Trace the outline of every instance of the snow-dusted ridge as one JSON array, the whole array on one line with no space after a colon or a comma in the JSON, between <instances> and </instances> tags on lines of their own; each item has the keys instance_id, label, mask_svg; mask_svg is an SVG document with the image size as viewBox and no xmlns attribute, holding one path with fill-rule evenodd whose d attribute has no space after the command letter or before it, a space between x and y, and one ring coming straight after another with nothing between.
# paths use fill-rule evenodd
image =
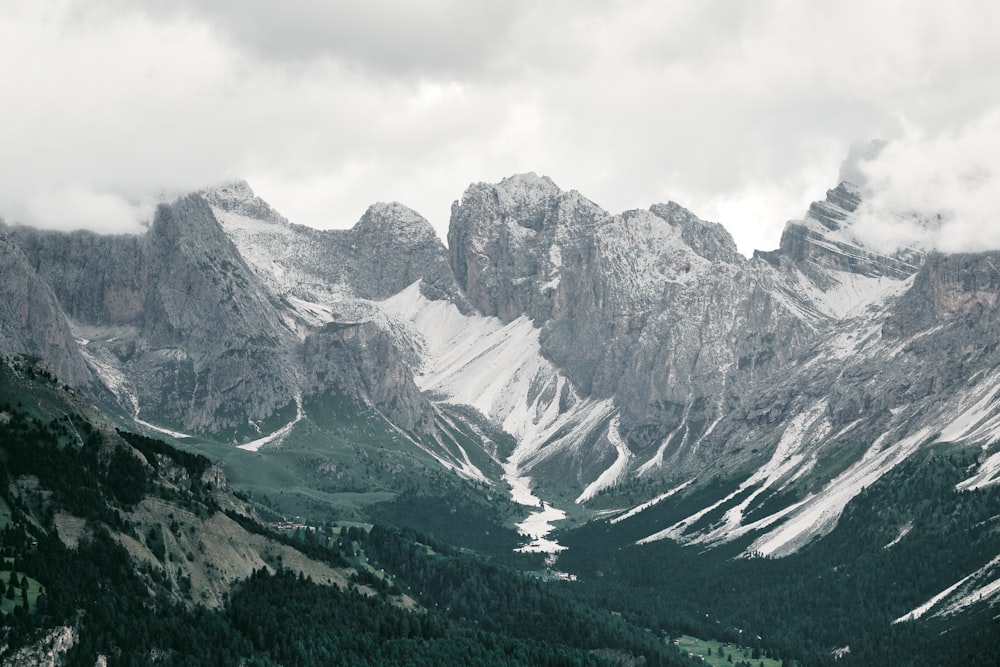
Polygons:
<instances>
[{"instance_id":1,"label":"snow-dusted ridge","mask_svg":"<svg viewBox=\"0 0 1000 667\"><path fill-rule=\"evenodd\" d=\"M673 496L691 485L697 480L693 478L659 495L654 498L610 519L608 523L615 524L630 518L656 505L666 499Z\"/></svg>"},{"instance_id":2,"label":"snow-dusted ridge","mask_svg":"<svg viewBox=\"0 0 1000 667\"><path fill-rule=\"evenodd\" d=\"M983 443L984 450L1000 437L1000 370L980 377L924 421L926 425L907 431L909 412L902 409L893 415L896 424L873 441L861 458L831 480L820 490L779 511L750 523L744 523L745 512L752 502L767 491L780 491L808 473L816 463L815 452L826 442L836 440L858 426L860 422L853 422L833 433L826 419L826 402L821 400L789 421L778 444L768 462L759 468L733 492L670 526L639 540L639 545L667 538L686 543L709 545L732 540L747 534L760 533L744 553L748 556L783 556L794 552L813 538L831 531L847 504L864 489L914 454L929 442L966 441ZM1000 482L1000 452L994 452L984 458L972 476L957 485L958 490L969 490ZM693 535L685 533L688 528L710 512L726 504L753 488L740 503L727 509L721 520L708 529ZM614 522L625 520L655 505L651 500L616 518ZM896 540L885 546L890 548L906 535L904 530ZM945 424L939 434L931 425Z\"/></svg>"}]
</instances>

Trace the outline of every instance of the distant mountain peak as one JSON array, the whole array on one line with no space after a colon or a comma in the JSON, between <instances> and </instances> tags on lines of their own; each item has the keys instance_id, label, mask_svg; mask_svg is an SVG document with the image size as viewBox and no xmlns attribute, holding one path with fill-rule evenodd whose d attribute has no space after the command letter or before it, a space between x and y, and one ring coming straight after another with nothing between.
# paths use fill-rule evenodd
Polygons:
<instances>
[{"instance_id":1,"label":"distant mountain peak","mask_svg":"<svg viewBox=\"0 0 1000 667\"><path fill-rule=\"evenodd\" d=\"M682 241L699 255L711 261L723 261L731 264L744 262L731 235L722 224L702 220L688 209L673 201L663 204L655 204L648 210L674 227L680 227Z\"/></svg>"},{"instance_id":2,"label":"distant mountain peak","mask_svg":"<svg viewBox=\"0 0 1000 667\"><path fill-rule=\"evenodd\" d=\"M414 210L398 202L378 202L370 206L354 227L353 231L358 234L375 233L386 233L396 238L414 240L437 239L437 235L431 224L424 217Z\"/></svg>"},{"instance_id":3,"label":"distant mountain peak","mask_svg":"<svg viewBox=\"0 0 1000 667\"><path fill-rule=\"evenodd\" d=\"M841 229L842 225L860 205L862 200L861 189L849 181L843 181L834 188L827 191L825 200L811 203L807 215L808 219L818 222L827 229L833 231Z\"/></svg>"},{"instance_id":4,"label":"distant mountain peak","mask_svg":"<svg viewBox=\"0 0 1000 667\"><path fill-rule=\"evenodd\" d=\"M530 172L512 175L501 180L496 186L497 190L508 194L514 199L521 203L529 201L536 201L545 198L557 196L563 192L550 177Z\"/></svg>"},{"instance_id":5,"label":"distant mountain peak","mask_svg":"<svg viewBox=\"0 0 1000 667\"><path fill-rule=\"evenodd\" d=\"M806 215L802 219L789 221L782 234L779 249L771 252L756 251L755 256L777 266L786 261L796 265L822 287L827 281L816 273L817 266L823 271L832 270L872 277L883 276L896 279L903 279L915 273L922 258L899 255L886 255L867 245L854 227L858 219L855 213L863 203L862 189L850 182L844 180L836 187L827 191L825 199L811 204Z\"/></svg>"},{"instance_id":6,"label":"distant mountain peak","mask_svg":"<svg viewBox=\"0 0 1000 667\"><path fill-rule=\"evenodd\" d=\"M213 207L224 211L275 224L288 225L289 221L280 214L264 200L256 195L246 180L238 179L215 187L203 189L199 194Z\"/></svg>"}]
</instances>

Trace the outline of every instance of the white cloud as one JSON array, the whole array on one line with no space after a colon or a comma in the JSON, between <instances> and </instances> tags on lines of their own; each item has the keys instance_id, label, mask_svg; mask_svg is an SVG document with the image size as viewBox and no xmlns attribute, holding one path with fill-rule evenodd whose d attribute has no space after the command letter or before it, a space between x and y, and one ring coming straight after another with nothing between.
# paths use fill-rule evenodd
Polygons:
<instances>
[{"instance_id":1,"label":"white cloud","mask_svg":"<svg viewBox=\"0 0 1000 667\"><path fill-rule=\"evenodd\" d=\"M963 252L1000 249L1000 109L996 109L966 126L929 136L917 128L911 128L908 135L886 145L876 157L859 165L867 180L866 187L870 192L859 210L859 220L853 231L864 240L885 251L906 247L947 252Z\"/></svg>"},{"instance_id":2,"label":"white cloud","mask_svg":"<svg viewBox=\"0 0 1000 667\"><path fill-rule=\"evenodd\" d=\"M670 199L730 226L743 251L773 247L785 220L798 217L836 181L837 165L854 142L875 137L906 139L900 117L928 137L984 130L973 121L1000 104L1000 90L994 84L1000 53L990 29L1000 16L995 3L849 2L838 3L629 1L475 2L464 0L352 3L159 0L139 4L115 0L14 2L0 6L0 146L0 216L38 222L42 207L29 201L48 196L66 199L57 209L70 226L76 205L116 195L124 203L242 176L292 221L318 226L349 226L375 200L398 200L419 210L445 235L451 203L472 181L495 180L520 170L544 173L614 212Z\"/></svg>"},{"instance_id":3,"label":"white cloud","mask_svg":"<svg viewBox=\"0 0 1000 667\"><path fill-rule=\"evenodd\" d=\"M116 193L106 193L70 186L61 190L38 192L24 198L23 208L15 211L14 217L18 220L28 221L34 226L44 229L57 229L61 230L88 229L102 233L142 233L147 228L141 223L152 220L157 200L130 201Z\"/></svg>"}]
</instances>

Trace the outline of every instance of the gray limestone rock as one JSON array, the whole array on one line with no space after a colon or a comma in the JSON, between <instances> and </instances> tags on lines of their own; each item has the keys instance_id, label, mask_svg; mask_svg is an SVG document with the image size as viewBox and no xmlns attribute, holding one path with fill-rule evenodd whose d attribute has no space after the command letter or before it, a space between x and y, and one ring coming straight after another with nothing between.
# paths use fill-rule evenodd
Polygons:
<instances>
[{"instance_id":1,"label":"gray limestone rock","mask_svg":"<svg viewBox=\"0 0 1000 667\"><path fill-rule=\"evenodd\" d=\"M383 329L371 322L344 324L328 323L306 338L301 347L301 363L305 376L303 399L307 401L328 396L343 397L359 405L368 405L377 408L389 422L404 430L426 432L431 429L433 422L433 407L416 386L409 368L400 355L391 338Z\"/></svg>"},{"instance_id":2,"label":"gray limestone rock","mask_svg":"<svg viewBox=\"0 0 1000 667\"><path fill-rule=\"evenodd\" d=\"M3 351L33 353L51 360L59 377L82 386L91 380L89 365L125 411L172 429L238 442L263 435L294 417L298 395L335 390L360 405L372 405L406 428L426 428L432 421L432 409L414 385L410 369L385 333L371 323L348 327L336 335L295 320L296 313L246 262L202 196L191 195L160 207L146 234L108 236L87 232L59 233L19 227L10 231L12 243L4 242L7 303L25 316L4 317ZM417 253L404 268L379 258L418 242L433 248L439 263L447 271L443 249L424 220L397 206L373 206L351 234L355 263L368 266L369 294L388 294L413 282L424 257ZM266 204L238 185L216 193L212 201L261 218L280 230L291 227ZM330 266L342 266L336 253L327 258ZM313 362L322 367L329 386L324 384ZM337 363L347 364L337 373L329 368Z\"/></svg>"},{"instance_id":3,"label":"gray limestone rock","mask_svg":"<svg viewBox=\"0 0 1000 667\"><path fill-rule=\"evenodd\" d=\"M38 274L4 227L0 226L0 353L7 355L22 354L43 359L61 381L83 387L93 386L93 377L78 349L64 313L50 287Z\"/></svg>"},{"instance_id":4,"label":"gray limestone rock","mask_svg":"<svg viewBox=\"0 0 1000 667\"><path fill-rule=\"evenodd\" d=\"M903 338L937 325L960 319L975 327L995 321L1000 298L1000 252L946 255L933 252L916 275L912 286L898 302L894 311L883 326L883 335L890 338Z\"/></svg>"},{"instance_id":5,"label":"gray limestone rock","mask_svg":"<svg viewBox=\"0 0 1000 667\"><path fill-rule=\"evenodd\" d=\"M198 196L188 196L160 207L147 234L104 236L89 232L57 233L17 227L15 237L30 262L55 292L84 343L82 349L108 387L116 393L123 407L178 429L237 439L252 431L248 423L266 419L290 404L297 384L286 360L293 336L276 315L272 301L216 221L208 205Z\"/></svg>"},{"instance_id":6,"label":"gray limestone rock","mask_svg":"<svg viewBox=\"0 0 1000 667\"><path fill-rule=\"evenodd\" d=\"M464 300L456 285L447 261L447 252L428 221L413 210L398 203L380 203L372 205L351 229L319 230L289 223L254 194L244 181L204 191L204 195L218 215L227 232L262 278L272 284L279 292L294 292L312 300L333 290L358 298L383 300L421 279L421 291L430 299L449 298L464 308Z\"/></svg>"},{"instance_id":7,"label":"gray limestone rock","mask_svg":"<svg viewBox=\"0 0 1000 667\"><path fill-rule=\"evenodd\" d=\"M789 222L782 234L779 249L771 252L757 251L755 256L787 271L797 268L810 280L824 290L835 284L836 280L830 278L830 272L835 271L871 277L887 277L901 280L915 273L921 261L920 253L897 253L892 256L877 252L867 247L850 232L854 222L852 215L862 202L862 192L850 182L843 182L827 192L826 200L811 203L807 216L803 220Z\"/></svg>"},{"instance_id":8,"label":"gray limestone rock","mask_svg":"<svg viewBox=\"0 0 1000 667\"><path fill-rule=\"evenodd\" d=\"M530 174L508 178L495 185L478 184L470 187L454 207L449 235L451 259L459 284L480 312L508 321L525 314L541 327L542 353L566 373L583 396L611 397L622 410L622 425L630 446L639 452L654 446L686 419L705 428L718 416L727 394L761 383L803 344L806 330L799 317L760 285L749 262L737 253L734 241L721 225L704 222L674 202L612 216L575 192L562 192L548 179Z\"/></svg>"}]
</instances>

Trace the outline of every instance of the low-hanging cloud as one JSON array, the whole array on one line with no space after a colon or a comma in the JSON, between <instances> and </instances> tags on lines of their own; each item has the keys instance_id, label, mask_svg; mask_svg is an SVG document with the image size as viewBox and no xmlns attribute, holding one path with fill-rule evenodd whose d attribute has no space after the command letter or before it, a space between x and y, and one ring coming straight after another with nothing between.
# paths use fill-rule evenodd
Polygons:
<instances>
[{"instance_id":1,"label":"low-hanging cloud","mask_svg":"<svg viewBox=\"0 0 1000 667\"><path fill-rule=\"evenodd\" d=\"M398 200L420 211L444 236L451 204L470 183L527 171L544 173L613 212L671 199L730 228L743 252L775 246L785 221L796 217L836 181L837 167L853 141L877 136L903 140L912 135L900 115L924 137L946 136L1000 105L1000 90L994 84L1000 53L991 26L1000 20L1000 5L941 3L920 8L895 0L822 4L761 0L750 8L728 0L597 2L570 1L494 3L442 0L341 3L240 1L9 0L0 4L0 62L18 65L0 67L0 218L36 224L134 229L145 208L133 203L154 200L159 191L184 192L241 177L292 221L318 227L348 227L376 200Z\"/></svg>"},{"instance_id":2,"label":"low-hanging cloud","mask_svg":"<svg viewBox=\"0 0 1000 667\"><path fill-rule=\"evenodd\" d=\"M60 190L40 192L23 200L22 207L13 210L13 219L28 222L38 228L59 230L88 229L100 233L135 234L144 232L147 228L146 223L151 220L158 202L149 198L140 201L130 200L118 193L99 192L89 189L71 186Z\"/></svg>"},{"instance_id":3,"label":"low-hanging cloud","mask_svg":"<svg viewBox=\"0 0 1000 667\"><path fill-rule=\"evenodd\" d=\"M957 130L929 136L915 129L907 136L888 143L871 159L859 161L858 168L864 179L865 198L858 212L858 220L852 229L857 236L886 253L905 248L952 253L1000 249L1000 108Z\"/></svg>"}]
</instances>

